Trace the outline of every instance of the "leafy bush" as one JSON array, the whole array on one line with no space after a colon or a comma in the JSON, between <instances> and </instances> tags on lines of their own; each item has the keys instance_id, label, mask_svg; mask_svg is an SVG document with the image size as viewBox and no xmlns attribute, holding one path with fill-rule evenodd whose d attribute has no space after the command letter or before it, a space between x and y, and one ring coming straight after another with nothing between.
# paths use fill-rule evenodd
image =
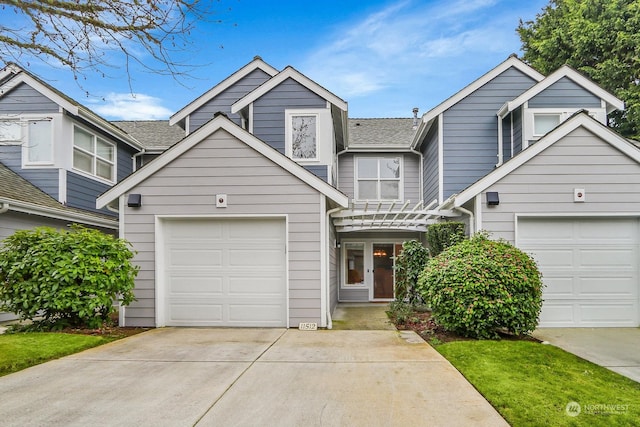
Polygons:
<instances>
[{"instance_id":1,"label":"leafy bush","mask_svg":"<svg viewBox=\"0 0 640 427\"><path fill-rule=\"evenodd\" d=\"M70 230L58 230L46 227L18 231L3 241L3 246L0 250L0 309L18 314L22 320L43 316L45 320L60 326L78 326L99 327L114 310L113 303L117 297L125 306L135 300L133 292L134 282L138 269L129 262L134 255L125 241L95 230L74 225Z\"/></svg>"},{"instance_id":2,"label":"leafy bush","mask_svg":"<svg viewBox=\"0 0 640 427\"><path fill-rule=\"evenodd\" d=\"M446 329L468 337L483 338L497 338L499 328L517 335L529 333L536 327L542 304L542 288L541 275L534 260L518 249L504 241L491 241L486 234L479 233L471 238L447 249L438 256L431 259L419 279L419 289L426 301L431 307L434 320Z\"/></svg>"},{"instance_id":3,"label":"leafy bush","mask_svg":"<svg viewBox=\"0 0 640 427\"><path fill-rule=\"evenodd\" d=\"M429 251L419 241L413 240L411 241L405 241L402 246L402 252L395 258L395 297L397 301L405 301L411 304L423 303L421 295L416 290L419 276L425 267L429 256Z\"/></svg>"},{"instance_id":4,"label":"leafy bush","mask_svg":"<svg viewBox=\"0 0 640 427\"><path fill-rule=\"evenodd\" d=\"M430 251L431 256L436 256L447 248L460 242L465 239L465 224L460 222L440 222L442 223L431 224L427 229L426 236Z\"/></svg>"},{"instance_id":5,"label":"leafy bush","mask_svg":"<svg viewBox=\"0 0 640 427\"><path fill-rule=\"evenodd\" d=\"M408 303L404 302L400 300L395 300L390 303L389 311L386 313L391 317L394 322L399 325L403 325L407 323L413 315L414 309L412 305Z\"/></svg>"}]
</instances>

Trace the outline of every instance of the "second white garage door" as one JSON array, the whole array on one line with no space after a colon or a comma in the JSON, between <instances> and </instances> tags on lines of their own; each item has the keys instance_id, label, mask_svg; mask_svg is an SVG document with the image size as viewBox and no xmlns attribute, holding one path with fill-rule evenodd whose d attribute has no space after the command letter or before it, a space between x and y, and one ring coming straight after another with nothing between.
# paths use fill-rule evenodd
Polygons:
<instances>
[{"instance_id":1,"label":"second white garage door","mask_svg":"<svg viewBox=\"0 0 640 427\"><path fill-rule=\"evenodd\" d=\"M286 287L286 254L285 250L286 234L285 220L281 218L239 219L166 219L162 221L163 251L164 266L163 271L164 292L159 303L164 306L164 318L166 326L227 326L250 327L285 327L287 322Z\"/></svg>"},{"instance_id":2,"label":"second white garage door","mask_svg":"<svg viewBox=\"0 0 640 427\"><path fill-rule=\"evenodd\" d=\"M544 302L540 320L540 327L613 327L638 326L639 321L638 296L638 220L630 218L521 218L518 222L518 246L526 252L532 254L540 266L545 286L543 293Z\"/></svg>"}]
</instances>

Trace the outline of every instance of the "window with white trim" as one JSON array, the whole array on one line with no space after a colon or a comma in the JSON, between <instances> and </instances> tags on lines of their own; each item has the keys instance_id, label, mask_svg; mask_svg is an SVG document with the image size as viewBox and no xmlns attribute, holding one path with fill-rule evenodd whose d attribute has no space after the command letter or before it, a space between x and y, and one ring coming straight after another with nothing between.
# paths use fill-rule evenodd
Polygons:
<instances>
[{"instance_id":1,"label":"window with white trim","mask_svg":"<svg viewBox=\"0 0 640 427\"><path fill-rule=\"evenodd\" d=\"M401 180L401 161L400 157L361 157L356 159L356 199L361 200L400 200Z\"/></svg>"},{"instance_id":2,"label":"window with white trim","mask_svg":"<svg viewBox=\"0 0 640 427\"><path fill-rule=\"evenodd\" d=\"M52 123L51 119L34 119L26 121L26 131L27 133L26 140L23 146L23 152L24 164L31 165L45 165L53 163L53 144Z\"/></svg>"},{"instance_id":3,"label":"window with white trim","mask_svg":"<svg viewBox=\"0 0 640 427\"><path fill-rule=\"evenodd\" d=\"M81 171L99 178L113 182L115 181L115 160L116 154L114 145L79 127L74 126L73 166L74 169Z\"/></svg>"},{"instance_id":4,"label":"window with white trim","mask_svg":"<svg viewBox=\"0 0 640 427\"><path fill-rule=\"evenodd\" d=\"M344 286L365 286L364 246L364 243L344 243L344 271L347 273L344 281Z\"/></svg>"},{"instance_id":5,"label":"window with white trim","mask_svg":"<svg viewBox=\"0 0 640 427\"><path fill-rule=\"evenodd\" d=\"M533 118L534 123L533 126L533 136L542 136L546 134L552 130L560 124L562 117L562 113L534 113Z\"/></svg>"}]
</instances>

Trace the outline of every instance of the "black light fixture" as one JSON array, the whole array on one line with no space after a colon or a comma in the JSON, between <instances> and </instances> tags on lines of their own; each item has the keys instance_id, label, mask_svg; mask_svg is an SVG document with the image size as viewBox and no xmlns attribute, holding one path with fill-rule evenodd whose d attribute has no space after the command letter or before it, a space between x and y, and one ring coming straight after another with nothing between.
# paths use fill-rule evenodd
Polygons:
<instances>
[{"instance_id":1,"label":"black light fixture","mask_svg":"<svg viewBox=\"0 0 640 427\"><path fill-rule=\"evenodd\" d=\"M142 206L141 201L141 194L129 194L127 203L128 207L140 207Z\"/></svg>"},{"instance_id":2,"label":"black light fixture","mask_svg":"<svg viewBox=\"0 0 640 427\"><path fill-rule=\"evenodd\" d=\"M497 192L486 192L486 201L488 206L495 206L499 205L500 201L499 200L499 193Z\"/></svg>"}]
</instances>

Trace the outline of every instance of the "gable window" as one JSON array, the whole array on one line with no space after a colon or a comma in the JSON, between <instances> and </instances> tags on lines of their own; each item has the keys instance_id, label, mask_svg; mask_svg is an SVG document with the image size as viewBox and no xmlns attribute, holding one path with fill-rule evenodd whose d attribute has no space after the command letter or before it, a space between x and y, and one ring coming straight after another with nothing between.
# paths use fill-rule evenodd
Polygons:
<instances>
[{"instance_id":1,"label":"gable window","mask_svg":"<svg viewBox=\"0 0 640 427\"><path fill-rule=\"evenodd\" d=\"M362 157L356 159L356 198L359 200L400 200L401 178L401 162L400 157Z\"/></svg>"},{"instance_id":2,"label":"gable window","mask_svg":"<svg viewBox=\"0 0 640 427\"><path fill-rule=\"evenodd\" d=\"M78 127L74 127L73 167L78 170L103 179L113 182L115 179L115 146L108 142Z\"/></svg>"},{"instance_id":3,"label":"gable window","mask_svg":"<svg viewBox=\"0 0 640 427\"><path fill-rule=\"evenodd\" d=\"M553 129L560 124L561 118L561 113L535 113L534 116L534 123L533 130L534 128L533 136L542 136L549 132Z\"/></svg>"},{"instance_id":4,"label":"gable window","mask_svg":"<svg viewBox=\"0 0 640 427\"><path fill-rule=\"evenodd\" d=\"M27 120L26 125L27 137L24 146L24 163L36 165L41 164L51 164L53 161L52 124L50 118L45 120ZM18 131L14 127L14 132Z\"/></svg>"}]
</instances>

